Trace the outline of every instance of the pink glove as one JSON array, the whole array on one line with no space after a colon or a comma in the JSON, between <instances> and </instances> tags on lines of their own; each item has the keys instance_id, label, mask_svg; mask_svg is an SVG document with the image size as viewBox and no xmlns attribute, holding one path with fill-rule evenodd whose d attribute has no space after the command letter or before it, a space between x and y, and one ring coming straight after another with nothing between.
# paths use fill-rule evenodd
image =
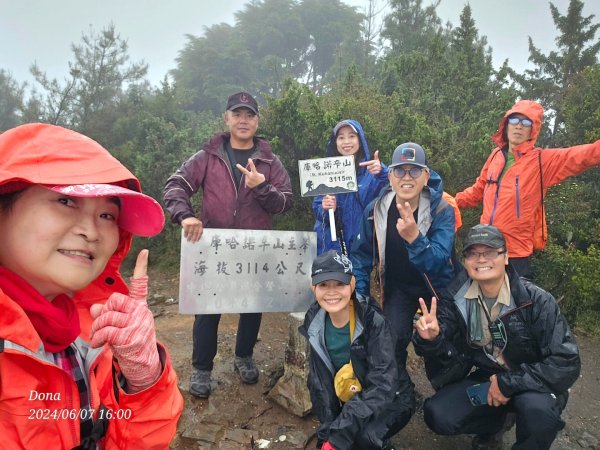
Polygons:
<instances>
[{"instance_id":1,"label":"pink glove","mask_svg":"<svg viewBox=\"0 0 600 450\"><path fill-rule=\"evenodd\" d=\"M322 445L321 450L337 450L327 441Z\"/></svg>"},{"instance_id":2,"label":"pink glove","mask_svg":"<svg viewBox=\"0 0 600 450\"><path fill-rule=\"evenodd\" d=\"M107 343L118 362L124 377L127 381L127 392L132 393L139 392L155 383L162 371L162 367L157 348L153 316L146 303L148 278L146 274L148 250L141 250L131 282L130 296L117 293L113 293L104 305L94 304L91 308L91 315L95 318L91 330L91 345L94 349Z\"/></svg>"}]
</instances>

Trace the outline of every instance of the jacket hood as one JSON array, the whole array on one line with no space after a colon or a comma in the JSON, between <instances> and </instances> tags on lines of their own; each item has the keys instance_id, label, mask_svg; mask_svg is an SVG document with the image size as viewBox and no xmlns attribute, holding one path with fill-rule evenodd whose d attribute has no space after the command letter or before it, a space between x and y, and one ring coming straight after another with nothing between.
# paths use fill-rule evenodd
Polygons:
<instances>
[{"instance_id":1,"label":"jacket hood","mask_svg":"<svg viewBox=\"0 0 600 450\"><path fill-rule=\"evenodd\" d=\"M492 141L501 148L508 144L507 143L502 135L506 126L507 118L511 115L517 113L523 114L528 118L533 121L530 137L530 139L519 146L521 148L533 148L540 133L543 119L543 113L544 111L542 105L537 102L529 100L520 100L510 109L505 113L498 130L492 137Z\"/></svg>"},{"instance_id":2,"label":"jacket hood","mask_svg":"<svg viewBox=\"0 0 600 450\"><path fill-rule=\"evenodd\" d=\"M340 124L344 124L352 126L358 134L360 142L360 147L359 152L362 151L362 154L359 162L367 161L370 160L370 155L366 138L364 132L360 123L354 120L350 119L345 119L337 123ZM336 140L336 136L332 131L326 147L326 157L338 156ZM363 169L362 167L357 167L356 170Z\"/></svg>"},{"instance_id":3,"label":"jacket hood","mask_svg":"<svg viewBox=\"0 0 600 450\"><path fill-rule=\"evenodd\" d=\"M431 203L432 209L437 208L437 205L441 199L443 194L443 183L441 178L439 174L431 169L429 169L430 173L430 177L428 181L427 186L429 188L431 195Z\"/></svg>"},{"instance_id":4,"label":"jacket hood","mask_svg":"<svg viewBox=\"0 0 600 450\"><path fill-rule=\"evenodd\" d=\"M32 184L59 185L85 184L90 183L113 184L141 193L140 183L130 171L97 142L77 132L49 124L35 123L20 126L7 131L0 135L0 192L11 192ZM74 298L83 297L96 301L105 300L113 292L128 293L127 288L120 274L120 265L130 249L132 238L132 234L120 228L120 236L118 248L110 259L103 273L81 292L74 293Z\"/></svg>"}]
</instances>

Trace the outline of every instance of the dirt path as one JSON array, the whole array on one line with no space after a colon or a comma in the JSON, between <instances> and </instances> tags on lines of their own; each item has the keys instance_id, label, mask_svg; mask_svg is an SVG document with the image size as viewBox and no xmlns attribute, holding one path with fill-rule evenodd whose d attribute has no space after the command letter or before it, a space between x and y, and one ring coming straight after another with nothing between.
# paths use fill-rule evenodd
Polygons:
<instances>
[{"instance_id":1,"label":"dirt path","mask_svg":"<svg viewBox=\"0 0 600 450\"><path fill-rule=\"evenodd\" d=\"M280 313L264 313L259 342L255 349L255 360L261 372L259 383L253 386L243 385L233 370L233 353L238 316L234 314L222 315L219 331L219 348L213 373L213 393L208 400L199 400L188 394L192 347L191 336L193 316L179 315L177 303L173 300L177 294L177 279L163 279L155 273L151 278L150 303L155 315L158 338L168 346L179 378L179 385L185 400L185 410L179 423L177 435L171 445L171 449L248 449L252 435L256 448L286 449L299 448L315 448L313 436L317 423L314 417L298 418L267 399L266 394L282 369L284 352L287 341L287 315ZM568 423L553 445L553 450L564 450L593 448L600 449L600 339L578 336L583 362L582 375L572 390L569 402L562 417ZM452 437L437 436L428 429L423 421L420 407L409 423L393 440L396 449L458 450L470 448L470 438L466 436ZM427 397L433 392L425 376L420 360L411 356L408 369L420 397ZM514 429L505 436L505 449L514 443Z\"/></svg>"}]
</instances>

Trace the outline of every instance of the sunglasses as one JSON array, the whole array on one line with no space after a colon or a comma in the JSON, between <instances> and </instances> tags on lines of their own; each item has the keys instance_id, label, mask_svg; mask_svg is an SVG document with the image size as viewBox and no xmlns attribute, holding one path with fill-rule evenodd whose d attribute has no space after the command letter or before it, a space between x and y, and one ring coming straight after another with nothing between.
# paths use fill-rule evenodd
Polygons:
<instances>
[{"instance_id":1,"label":"sunglasses","mask_svg":"<svg viewBox=\"0 0 600 450\"><path fill-rule=\"evenodd\" d=\"M517 117L509 117L507 121L509 124L514 125L521 123L523 127L531 127L533 123L530 119L525 118L521 119Z\"/></svg>"},{"instance_id":2,"label":"sunglasses","mask_svg":"<svg viewBox=\"0 0 600 450\"><path fill-rule=\"evenodd\" d=\"M416 179L420 177L423 171L423 168L419 167L413 167L409 169L405 169L405 168L401 166L397 166L392 169L393 173L396 178L404 178L407 173L409 174L411 178Z\"/></svg>"}]
</instances>

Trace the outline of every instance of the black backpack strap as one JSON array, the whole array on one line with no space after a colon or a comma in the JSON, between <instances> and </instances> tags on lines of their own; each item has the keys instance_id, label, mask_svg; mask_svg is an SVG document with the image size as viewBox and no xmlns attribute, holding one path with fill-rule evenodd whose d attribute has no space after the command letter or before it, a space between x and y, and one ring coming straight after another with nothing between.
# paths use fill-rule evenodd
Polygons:
<instances>
[{"instance_id":1,"label":"black backpack strap","mask_svg":"<svg viewBox=\"0 0 600 450\"><path fill-rule=\"evenodd\" d=\"M81 444L78 446L73 448L72 450L94 450L97 448L97 444L105 435L107 431L109 423L107 409L103 404L100 404L98 415L99 419L94 423L92 428L88 435L82 438Z\"/></svg>"},{"instance_id":2,"label":"black backpack strap","mask_svg":"<svg viewBox=\"0 0 600 450\"><path fill-rule=\"evenodd\" d=\"M80 445L71 450L96 450L98 441L104 437L107 431L109 423L107 408L102 404L100 404L98 415L99 419L94 423L92 428L86 437L82 435L82 440ZM112 363L113 390L117 403L119 400L119 383L115 365Z\"/></svg>"}]
</instances>

